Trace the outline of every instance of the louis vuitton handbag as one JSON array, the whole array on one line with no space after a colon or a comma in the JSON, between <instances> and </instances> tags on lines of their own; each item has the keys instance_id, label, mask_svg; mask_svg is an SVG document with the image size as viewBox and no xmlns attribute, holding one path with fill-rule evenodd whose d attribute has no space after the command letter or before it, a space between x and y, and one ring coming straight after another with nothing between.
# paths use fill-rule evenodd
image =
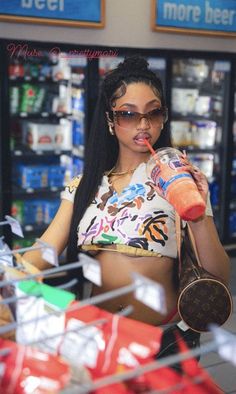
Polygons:
<instances>
[{"instance_id":1,"label":"louis vuitton handbag","mask_svg":"<svg viewBox=\"0 0 236 394\"><path fill-rule=\"evenodd\" d=\"M198 257L195 241L190 228L187 223L181 243L181 222L180 217L176 214L176 230L178 250L179 268L179 292L177 308L181 319L193 330L199 332L204 332L209 331L209 324L213 323L220 326L224 324L231 315L233 307L232 297L228 288L220 278L210 273L202 267Z\"/></svg>"}]
</instances>

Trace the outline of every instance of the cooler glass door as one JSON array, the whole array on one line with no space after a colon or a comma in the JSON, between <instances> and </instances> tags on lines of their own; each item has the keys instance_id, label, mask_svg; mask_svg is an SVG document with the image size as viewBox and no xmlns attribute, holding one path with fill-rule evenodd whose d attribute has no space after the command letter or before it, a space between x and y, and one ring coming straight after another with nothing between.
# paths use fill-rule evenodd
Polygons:
<instances>
[{"instance_id":1,"label":"cooler glass door","mask_svg":"<svg viewBox=\"0 0 236 394\"><path fill-rule=\"evenodd\" d=\"M31 56L22 57L20 53L16 53L15 56L9 56L8 74L9 80L10 136L10 145L12 164L12 190L11 215L21 223L25 237L22 241L18 238L13 240L13 248L30 246L45 229L52 220L60 204L60 193L73 176L82 173L83 169L84 135L86 112L86 100L85 91L87 59L79 57L72 57L66 53L51 54L49 50L37 48L39 55L35 57Z\"/></svg>"},{"instance_id":2,"label":"cooler glass door","mask_svg":"<svg viewBox=\"0 0 236 394\"><path fill-rule=\"evenodd\" d=\"M207 177L209 183L211 204L213 208L214 218L221 238L223 238L221 218L222 214L221 209L223 209L222 199L223 159L226 155L225 148L223 141L227 128L225 120L227 111L225 98L227 82L229 80L230 66L230 62L221 60L217 60L197 58L174 58L172 65L172 76L170 120L171 139L174 146L187 151L190 160L204 172Z\"/></svg>"}]
</instances>

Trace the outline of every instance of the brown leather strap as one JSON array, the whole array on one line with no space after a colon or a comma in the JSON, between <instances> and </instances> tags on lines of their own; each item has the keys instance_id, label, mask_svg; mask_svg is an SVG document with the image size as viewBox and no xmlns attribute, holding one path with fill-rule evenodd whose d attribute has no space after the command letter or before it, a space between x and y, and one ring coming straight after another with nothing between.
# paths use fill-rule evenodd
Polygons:
<instances>
[{"instance_id":1,"label":"brown leather strap","mask_svg":"<svg viewBox=\"0 0 236 394\"><path fill-rule=\"evenodd\" d=\"M175 218L175 225L176 235L177 249L177 253L179 261L181 260L181 243L182 239L181 228L181 221L180 216L179 216L176 211Z\"/></svg>"},{"instance_id":2,"label":"brown leather strap","mask_svg":"<svg viewBox=\"0 0 236 394\"><path fill-rule=\"evenodd\" d=\"M182 238L181 225L181 221L180 217L176 211L175 216L175 222L176 236L177 246L177 250L179 265L179 273L181 268L182 263L181 248ZM199 266L202 266L200 261L194 237L191 229L188 223L186 223L189 237L197 262Z\"/></svg>"},{"instance_id":3,"label":"brown leather strap","mask_svg":"<svg viewBox=\"0 0 236 394\"><path fill-rule=\"evenodd\" d=\"M199 266L202 266L202 264L201 264L197 250L196 243L191 229L188 223L187 224L187 229L190 241L191 241L191 245L193 249L197 262Z\"/></svg>"}]
</instances>

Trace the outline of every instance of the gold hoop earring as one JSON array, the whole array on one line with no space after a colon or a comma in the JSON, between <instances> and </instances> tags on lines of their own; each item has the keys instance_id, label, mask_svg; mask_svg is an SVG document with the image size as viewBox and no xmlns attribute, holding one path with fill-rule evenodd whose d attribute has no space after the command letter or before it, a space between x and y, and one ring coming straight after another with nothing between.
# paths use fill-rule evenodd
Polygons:
<instances>
[{"instance_id":1,"label":"gold hoop earring","mask_svg":"<svg viewBox=\"0 0 236 394\"><path fill-rule=\"evenodd\" d=\"M113 123L110 117L109 118L109 114L107 111L106 114L108 124L109 132L111 135L115 135Z\"/></svg>"},{"instance_id":2,"label":"gold hoop earring","mask_svg":"<svg viewBox=\"0 0 236 394\"><path fill-rule=\"evenodd\" d=\"M114 130L111 124L108 124L109 129L109 133L112 135L115 135Z\"/></svg>"}]
</instances>

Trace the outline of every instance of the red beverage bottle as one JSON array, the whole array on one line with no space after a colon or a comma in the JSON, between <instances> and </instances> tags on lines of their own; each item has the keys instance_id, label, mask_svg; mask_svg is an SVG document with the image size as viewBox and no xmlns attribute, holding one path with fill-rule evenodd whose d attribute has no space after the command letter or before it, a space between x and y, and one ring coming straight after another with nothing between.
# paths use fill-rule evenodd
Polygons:
<instances>
[{"instance_id":1,"label":"red beverage bottle","mask_svg":"<svg viewBox=\"0 0 236 394\"><path fill-rule=\"evenodd\" d=\"M206 208L206 204L198 190L193 178L189 172L184 168L184 164L181 156L182 154L180 151L174 148L167 147L158 149L153 156L152 156L147 164L148 174L149 176L162 192L163 196L175 209L181 218L187 221L196 220L204 214Z\"/></svg>"}]
</instances>

